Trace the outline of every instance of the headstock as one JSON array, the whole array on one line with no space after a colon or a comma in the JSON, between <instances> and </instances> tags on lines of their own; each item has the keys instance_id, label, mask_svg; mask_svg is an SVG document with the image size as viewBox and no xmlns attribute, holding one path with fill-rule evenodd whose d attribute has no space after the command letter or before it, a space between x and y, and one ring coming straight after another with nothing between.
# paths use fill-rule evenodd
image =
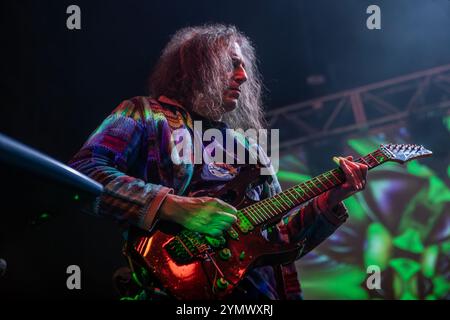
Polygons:
<instances>
[{"instance_id":1,"label":"headstock","mask_svg":"<svg viewBox=\"0 0 450 320\"><path fill-rule=\"evenodd\" d=\"M401 163L404 163L408 161L420 158L432 156L432 152L420 145L410 144L382 144L380 147L380 151L386 156L388 161L393 161Z\"/></svg>"}]
</instances>

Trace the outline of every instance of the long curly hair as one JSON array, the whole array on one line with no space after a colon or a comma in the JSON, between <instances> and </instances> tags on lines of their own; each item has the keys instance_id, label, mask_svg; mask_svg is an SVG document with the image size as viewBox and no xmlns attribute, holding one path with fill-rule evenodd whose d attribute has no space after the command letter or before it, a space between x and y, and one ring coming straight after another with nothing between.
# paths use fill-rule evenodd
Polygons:
<instances>
[{"instance_id":1,"label":"long curly hair","mask_svg":"<svg viewBox=\"0 0 450 320\"><path fill-rule=\"evenodd\" d=\"M261 129L266 127L263 114L261 93L262 83L260 74L258 70L254 47L246 36L231 25L211 24L207 25L183 28L176 32L163 50L161 55L150 77L150 94L156 97L163 95L178 101L189 110L201 110L201 108L210 108L214 111L221 110L223 93L230 83L226 73L232 72L233 64L229 52L230 48L235 42L239 44L242 52L248 80L240 86L241 94L238 100L237 108L225 114L221 120L233 129Z\"/></svg>"}]
</instances>

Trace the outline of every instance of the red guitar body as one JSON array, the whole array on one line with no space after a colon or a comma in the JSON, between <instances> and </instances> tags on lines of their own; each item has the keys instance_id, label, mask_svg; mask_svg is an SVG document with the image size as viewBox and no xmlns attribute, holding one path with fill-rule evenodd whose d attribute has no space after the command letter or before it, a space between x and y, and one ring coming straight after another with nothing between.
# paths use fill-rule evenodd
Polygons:
<instances>
[{"instance_id":1,"label":"red guitar body","mask_svg":"<svg viewBox=\"0 0 450 320\"><path fill-rule=\"evenodd\" d=\"M250 230L240 230L239 220L233 228L233 238L227 233L220 245L215 247L204 241L196 246L205 250L200 253L192 249L189 244L194 246L198 236L201 241L202 236L172 224L161 225L159 229L150 236L140 237L133 247L134 254L130 255L138 258L133 260L146 269L156 278L162 287L177 299L186 300L200 300L223 299L233 291L250 269L256 266L285 263L295 260L301 249L300 244L289 245L271 242L262 236L262 231L267 225L255 226ZM259 169L254 166L243 167L239 177L217 190L212 190L202 194L196 193L189 196L208 196L220 198L239 209L246 207L255 202L244 196L247 186L258 179L260 174ZM273 219L270 224L277 222ZM187 238L183 232L188 234ZM188 240L192 237L193 241Z\"/></svg>"}]
</instances>

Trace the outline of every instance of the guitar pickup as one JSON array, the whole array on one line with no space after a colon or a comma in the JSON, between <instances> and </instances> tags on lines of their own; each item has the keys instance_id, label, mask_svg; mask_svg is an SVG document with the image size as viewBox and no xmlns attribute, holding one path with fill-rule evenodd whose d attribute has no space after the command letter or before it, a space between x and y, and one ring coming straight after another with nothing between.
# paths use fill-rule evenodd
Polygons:
<instances>
[{"instance_id":1,"label":"guitar pickup","mask_svg":"<svg viewBox=\"0 0 450 320\"><path fill-rule=\"evenodd\" d=\"M232 227L227 231L227 232L231 239L235 240L239 240L239 235L236 230Z\"/></svg>"},{"instance_id":2,"label":"guitar pickup","mask_svg":"<svg viewBox=\"0 0 450 320\"><path fill-rule=\"evenodd\" d=\"M240 231L245 234L254 229L253 225L252 224L244 214L240 211L238 211L236 215L237 217L237 225Z\"/></svg>"}]
</instances>

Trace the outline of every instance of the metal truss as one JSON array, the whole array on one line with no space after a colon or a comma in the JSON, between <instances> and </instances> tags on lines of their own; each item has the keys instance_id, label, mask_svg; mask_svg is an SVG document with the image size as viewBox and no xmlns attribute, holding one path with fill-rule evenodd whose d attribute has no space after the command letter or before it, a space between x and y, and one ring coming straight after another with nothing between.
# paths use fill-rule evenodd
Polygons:
<instances>
[{"instance_id":1,"label":"metal truss","mask_svg":"<svg viewBox=\"0 0 450 320\"><path fill-rule=\"evenodd\" d=\"M267 120L271 128L280 129L280 149L306 143L316 140L325 139L335 135L356 132L360 130L372 130L401 125L410 117L414 115L423 115L450 114L450 64L449 64L383 81L311 100L286 106L269 112Z\"/></svg>"}]
</instances>

